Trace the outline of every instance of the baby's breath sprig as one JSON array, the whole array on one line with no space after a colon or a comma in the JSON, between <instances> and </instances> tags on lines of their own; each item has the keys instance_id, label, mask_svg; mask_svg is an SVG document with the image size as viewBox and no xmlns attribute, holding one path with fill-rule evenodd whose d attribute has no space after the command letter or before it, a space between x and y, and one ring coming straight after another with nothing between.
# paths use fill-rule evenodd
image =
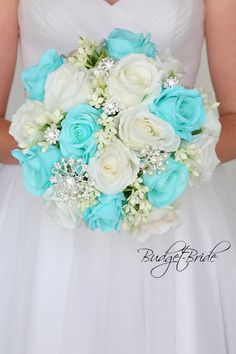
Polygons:
<instances>
[{"instance_id":1,"label":"baby's breath sprig","mask_svg":"<svg viewBox=\"0 0 236 354\"><path fill-rule=\"evenodd\" d=\"M89 60L89 58L92 54L95 49L96 49L97 43L86 38L81 36L80 38L79 36L78 46L77 50L71 53L72 54L68 57L68 61L74 64L78 67L87 67L87 63Z\"/></svg>"},{"instance_id":2,"label":"baby's breath sprig","mask_svg":"<svg viewBox=\"0 0 236 354\"><path fill-rule=\"evenodd\" d=\"M67 114L59 109L57 109L51 113L48 114L48 122L52 121L50 122L56 124L62 123L61 122L65 117L66 115Z\"/></svg>"},{"instance_id":3,"label":"baby's breath sprig","mask_svg":"<svg viewBox=\"0 0 236 354\"><path fill-rule=\"evenodd\" d=\"M44 114L37 117L36 117L35 121L37 125L39 125L44 129L49 126L53 123L58 124L65 118L65 113L60 110L61 109L57 109L52 112L46 111L45 110Z\"/></svg>"},{"instance_id":4,"label":"baby's breath sprig","mask_svg":"<svg viewBox=\"0 0 236 354\"><path fill-rule=\"evenodd\" d=\"M123 225L125 230L130 231L138 228L140 224L144 223L148 223L150 214L152 209L151 203L149 201L147 197L148 187L143 185L143 181L140 176L133 184L126 188L125 193L127 198L127 202L124 207L124 223Z\"/></svg>"},{"instance_id":5,"label":"baby's breath sprig","mask_svg":"<svg viewBox=\"0 0 236 354\"><path fill-rule=\"evenodd\" d=\"M86 200L87 199L82 200L78 200L76 205L80 211L82 213L88 208L92 207L97 201L98 196L99 198L100 193L99 191L95 189L91 194L90 198Z\"/></svg>"},{"instance_id":6,"label":"baby's breath sprig","mask_svg":"<svg viewBox=\"0 0 236 354\"><path fill-rule=\"evenodd\" d=\"M195 144L181 144L178 150L174 153L174 157L176 161L180 162L186 165L189 171L190 176L193 177L198 177L199 173L202 163L200 156L200 152L196 146Z\"/></svg>"},{"instance_id":7,"label":"baby's breath sprig","mask_svg":"<svg viewBox=\"0 0 236 354\"><path fill-rule=\"evenodd\" d=\"M117 133L115 118L111 116L108 116L103 112L101 116L97 121L101 128L98 132L95 133L95 137L97 140L98 149L101 150L106 146L110 144L116 139Z\"/></svg>"},{"instance_id":8,"label":"baby's breath sprig","mask_svg":"<svg viewBox=\"0 0 236 354\"><path fill-rule=\"evenodd\" d=\"M212 93L207 92L202 88L200 87L198 90L200 93L202 97L203 101L206 111L213 109L217 109L220 105L220 103L215 101L215 100Z\"/></svg>"},{"instance_id":9,"label":"baby's breath sprig","mask_svg":"<svg viewBox=\"0 0 236 354\"><path fill-rule=\"evenodd\" d=\"M100 71L95 68L90 76L91 84L92 90L93 88L93 93L90 99L89 105L93 106L98 109L102 107L109 95L108 93L107 82L107 78L104 72Z\"/></svg>"},{"instance_id":10,"label":"baby's breath sprig","mask_svg":"<svg viewBox=\"0 0 236 354\"><path fill-rule=\"evenodd\" d=\"M89 69L94 67L102 60L108 56L107 52L103 45L103 43L97 43L88 39L85 37L80 37L78 43L78 49L74 52L68 57L68 61L74 64L79 67L83 67Z\"/></svg>"}]
</instances>

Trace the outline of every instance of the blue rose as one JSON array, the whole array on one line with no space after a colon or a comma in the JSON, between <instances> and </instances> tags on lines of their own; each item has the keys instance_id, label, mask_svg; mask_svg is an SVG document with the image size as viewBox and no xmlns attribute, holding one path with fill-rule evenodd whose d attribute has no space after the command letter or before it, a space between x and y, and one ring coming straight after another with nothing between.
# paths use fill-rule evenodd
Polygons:
<instances>
[{"instance_id":1,"label":"blue rose","mask_svg":"<svg viewBox=\"0 0 236 354\"><path fill-rule=\"evenodd\" d=\"M193 89L186 89L181 86L175 86L175 87L163 90L162 94L154 100L154 101L149 107L152 113L165 120L171 124L175 130L177 135L186 140L190 142L193 139L192 132L201 128L205 121L205 111L203 101L201 96L197 90Z\"/></svg>"},{"instance_id":2,"label":"blue rose","mask_svg":"<svg viewBox=\"0 0 236 354\"><path fill-rule=\"evenodd\" d=\"M174 159L170 158L167 167L166 172L159 174L150 175L148 174L144 174L143 179L144 185L149 188L148 197L151 204L155 207L159 208L163 208L172 204L178 197L182 195L188 184L189 179L188 170L185 165L175 161Z\"/></svg>"},{"instance_id":3,"label":"blue rose","mask_svg":"<svg viewBox=\"0 0 236 354\"><path fill-rule=\"evenodd\" d=\"M21 77L25 87L30 99L34 100L43 101L45 92L44 90L45 84L48 74L54 71L64 63L63 57L59 56L55 50L51 49L45 52L42 56L38 65L31 66L22 73Z\"/></svg>"},{"instance_id":4,"label":"blue rose","mask_svg":"<svg viewBox=\"0 0 236 354\"><path fill-rule=\"evenodd\" d=\"M51 186L50 178L52 174L52 170L54 166L54 163L59 162L61 158L61 154L59 149L54 146L49 146L48 150L43 153L40 146L36 145L36 146L31 147L29 151L25 154L20 150L16 149L12 151L12 156L18 160L22 166L23 172L23 179L26 189L31 193L35 195L41 195Z\"/></svg>"},{"instance_id":5,"label":"blue rose","mask_svg":"<svg viewBox=\"0 0 236 354\"><path fill-rule=\"evenodd\" d=\"M94 136L95 132L98 131L99 127L97 120L101 115L101 110L98 110L86 104L82 104L78 106L73 108L67 113L66 118L62 122L62 128L61 133L59 137L60 146L62 154L66 159L71 157L77 159L81 157L86 164L91 156L92 157L95 153L97 148L96 139Z\"/></svg>"},{"instance_id":6,"label":"blue rose","mask_svg":"<svg viewBox=\"0 0 236 354\"><path fill-rule=\"evenodd\" d=\"M115 59L119 60L125 56L129 54L144 54L149 57L155 59L157 51L155 44L150 41L150 33L145 36L141 33L134 33L124 29L116 28L110 33L106 42L105 46L108 51L109 55Z\"/></svg>"},{"instance_id":7,"label":"blue rose","mask_svg":"<svg viewBox=\"0 0 236 354\"><path fill-rule=\"evenodd\" d=\"M123 220L123 203L125 198L123 193L119 193L114 195L109 195L101 194L98 198L97 203L91 207L85 210L83 214L83 218L85 222L92 231L98 228L104 232L109 232L113 230L120 231L120 227Z\"/></svg>"}]
</instances>

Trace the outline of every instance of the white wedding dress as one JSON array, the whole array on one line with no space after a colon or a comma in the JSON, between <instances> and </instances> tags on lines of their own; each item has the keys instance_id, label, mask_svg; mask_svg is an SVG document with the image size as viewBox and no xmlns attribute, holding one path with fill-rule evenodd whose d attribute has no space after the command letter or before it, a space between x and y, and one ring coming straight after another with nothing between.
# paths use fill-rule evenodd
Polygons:
<instances>
[{"instance_id":1,"label":"white wedding dress","mask_svg":"<svg viewBox=\"0 0 236 354\"><path fill-rule=\"evenodd\" d=\"M91 232L84 228L71 232L62 231L44 211L41 199L28 194L23 186L20 166L4 166L0 171L0 354L9 354L236 354L236 250L235 245L236 231L236 177L228 173L224 165L219 166L211 181L186 193L180 213L182 220L181 226L160 236L153 236L143 244L122 234ZM116 26L139 32L151 32L160 52L169 46L174 55L182 61L186 69L186 84L193 84L198 70L203 39L204 11L204 0L119 0L113 7L103 0L21 0L19 7L20 40L24 66L35 64L44 50L52 47L65 54L75 47L78 36L83 34L96 40L106 36ZM214 262L195 262L182 272L176 271L176 264L172 264L164 276L156 279L149 272L157 263L142 262L142 252L136 252L141 248L146 247L161 255L175 242L181 240L205 255L218 243L224 240L232 244L228 251L222 252Z\"/></svg>"}]
</instances>

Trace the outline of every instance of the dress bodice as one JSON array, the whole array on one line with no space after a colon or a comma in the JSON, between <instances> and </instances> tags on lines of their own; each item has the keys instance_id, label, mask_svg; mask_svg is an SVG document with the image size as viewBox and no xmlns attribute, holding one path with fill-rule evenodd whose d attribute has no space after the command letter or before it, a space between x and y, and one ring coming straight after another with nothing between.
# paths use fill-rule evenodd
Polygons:
<instances>
[{"instance_id":1,"label":"dress bodice","mask_svg":"<svg viewBox=\"0 0 236 354\"><path fill-rule=\"evenodd\" d=\"M74 49L79 35L84 35L96 40L103 38L115 27L125 28L137 32L152 32L152 38L157 44L159 51L170 48L173 55L183 62L186 73L186 84L194 84L199 65L204 34L204 0L119 0L114 5L110 5L104 0L21 0L19 6L19 18L21 47L24 67L35 64L44 50L55 47L60 53L66 53Z\"/></svg>"}]
</instances>

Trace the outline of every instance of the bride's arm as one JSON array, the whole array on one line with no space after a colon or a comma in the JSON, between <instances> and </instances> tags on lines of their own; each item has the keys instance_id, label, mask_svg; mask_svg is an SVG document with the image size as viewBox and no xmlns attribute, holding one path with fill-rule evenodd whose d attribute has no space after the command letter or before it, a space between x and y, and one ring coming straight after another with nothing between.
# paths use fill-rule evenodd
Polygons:
<instances>
[{"instance_id":1,"label":"bride's arm","mask_svg":"<svg viewBox=\"0 0 236 354\"><path fill-rule=\"evenodd\" d=\"M11 150L16 147L16 141L8 134L9 122L3 118L5 118L6 109L15 68L17 52L18 36L18 27L17 14L18 0L0 0L0 163L14 163L18 162L11 156Z\"/></svg>"},{"instance_id":2,"label":"bride's arm","mask_svg":"<svg viewBox=\"0 0 236 354\"><path fill-rule=\"evenodd\" d=\"M219 109L221 118L222 128L221 136L216 150L219 158L222 162L228 161L236 158L236 0L206 0L206 11L205 30L210 71L212 80L216 94L217 99L221 104Z\"/></svg>"}]
</instances>

